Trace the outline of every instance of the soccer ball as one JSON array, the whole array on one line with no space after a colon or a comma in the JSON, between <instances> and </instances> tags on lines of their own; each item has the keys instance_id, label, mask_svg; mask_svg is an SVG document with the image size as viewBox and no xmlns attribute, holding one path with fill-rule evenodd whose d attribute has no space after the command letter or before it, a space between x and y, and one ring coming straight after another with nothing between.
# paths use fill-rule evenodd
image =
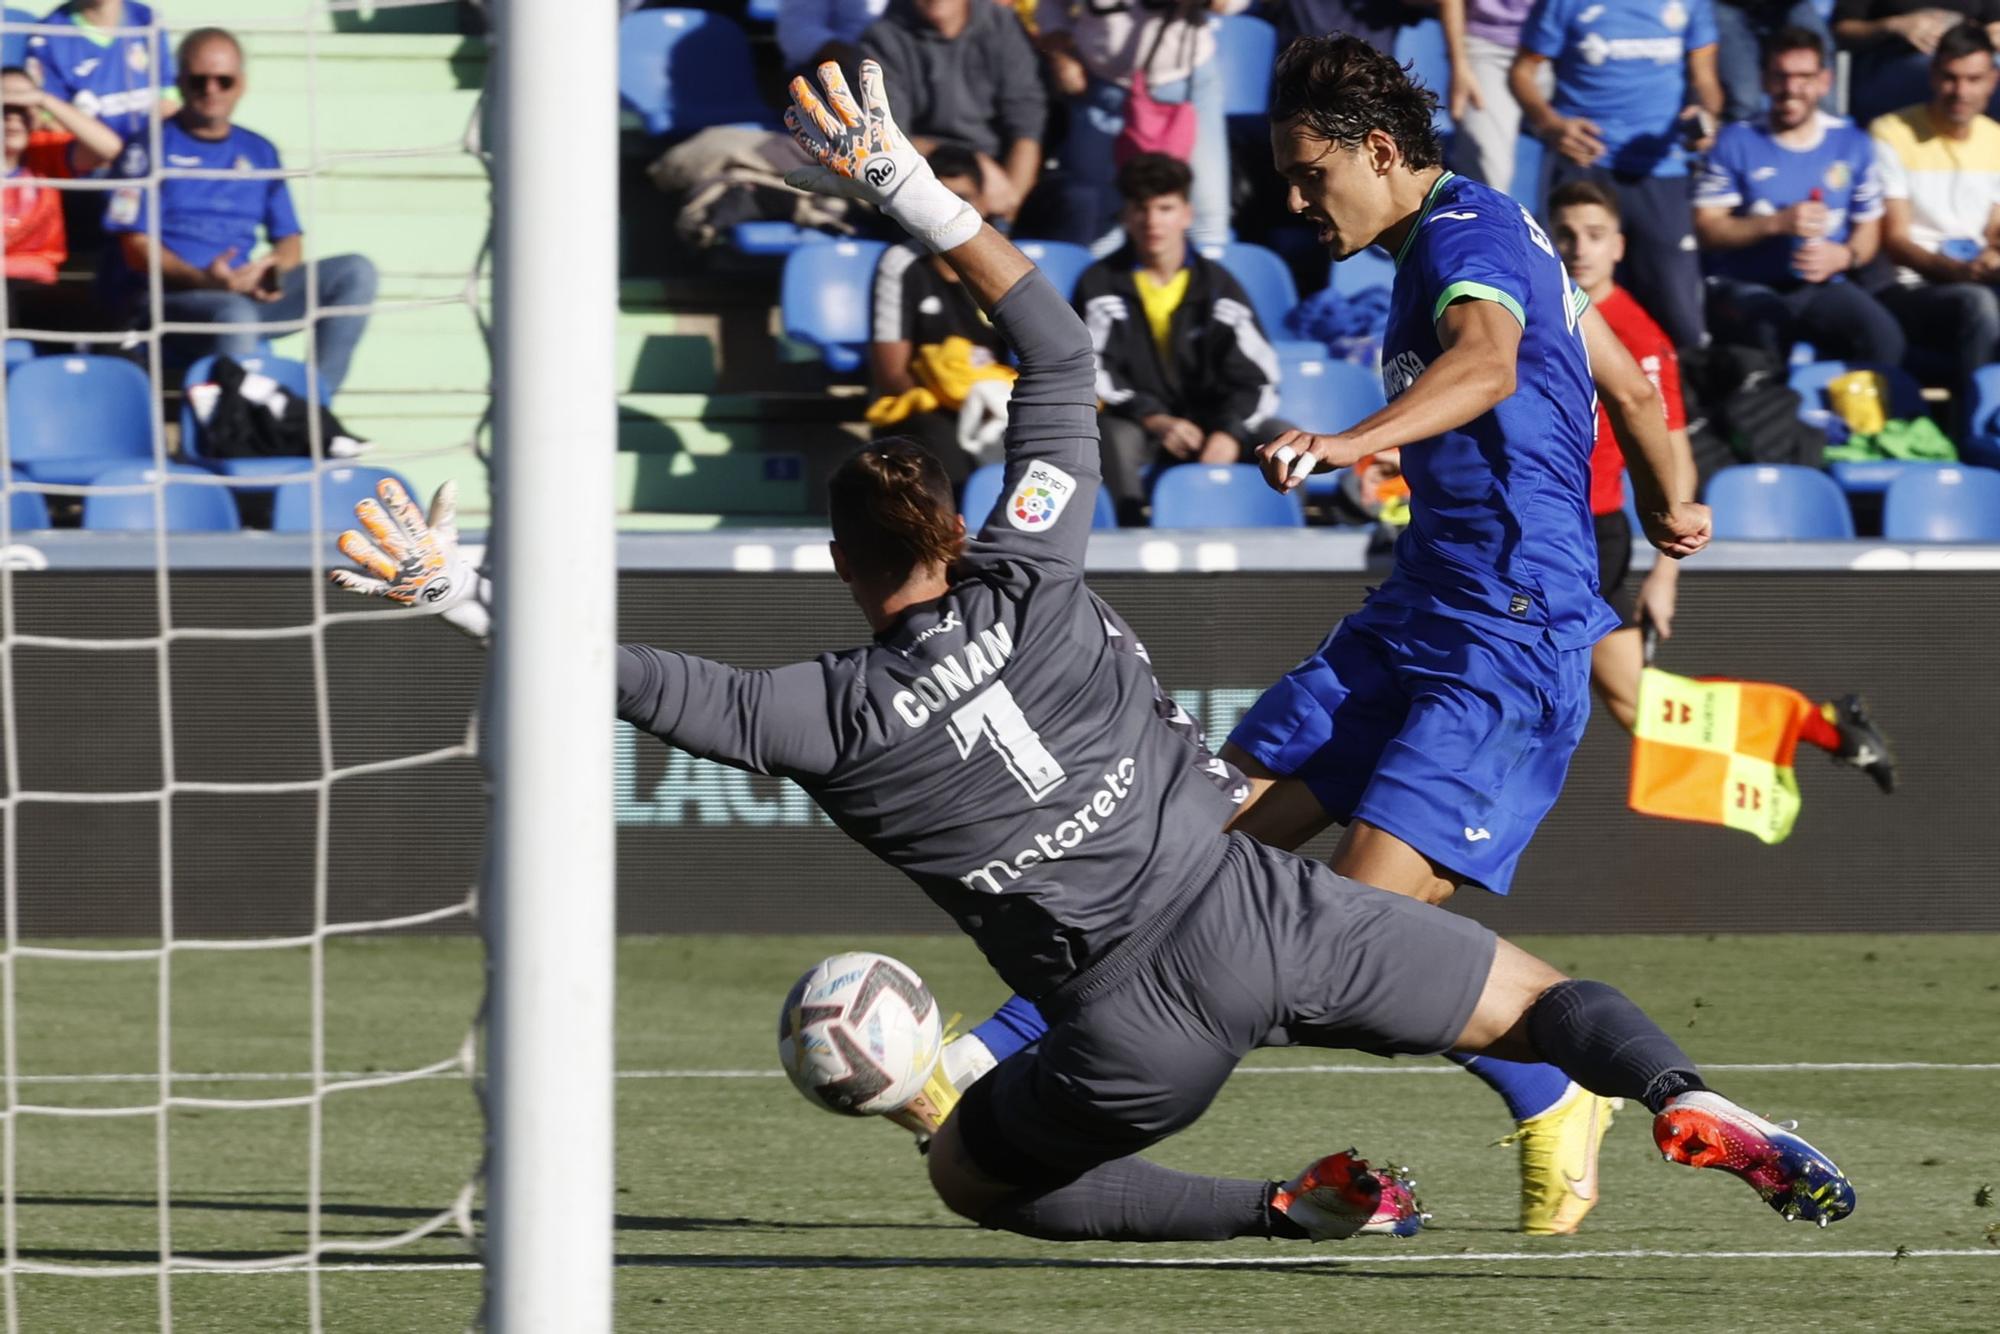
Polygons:
<instances>
[{"instance_id":1,"label":"soccer ball","mask_svg":"<svg viewBox=\"0 0 2000 1334\"><path fill-rule=\"evenodd\" d=\"M942 1026L937 1004L918 974L897 960L870 952L851 952L826 958L801 977L783 1002L778 1029L780 1062L796 1087L811 1102L831 1112L858 1117L895 1111L918 1096L937 1064L942 1046Z\"/></svg>"}]
</instances>

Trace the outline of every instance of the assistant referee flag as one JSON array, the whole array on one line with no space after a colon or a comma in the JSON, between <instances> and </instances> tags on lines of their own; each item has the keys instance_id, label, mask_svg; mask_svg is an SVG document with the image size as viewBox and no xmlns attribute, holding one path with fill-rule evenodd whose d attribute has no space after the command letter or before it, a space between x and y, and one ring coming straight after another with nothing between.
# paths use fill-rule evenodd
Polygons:
<instances>
[{"instance_id":1,"label":"assistant referee flag","mask_svg":"<svg viewBox=\"0 0 2000 1334\"><path fill-rule=\"evenodd\" d=\"M1815 713L1815 705L1796 690L1773 684L1680 677L1649 666L1641 674L1628 805L1638 813L1722 825L1749 833L1768 844L1780 843L1790 835L1801 802L1792 764L1802 724Z\"/></svg>"}]
</instances>

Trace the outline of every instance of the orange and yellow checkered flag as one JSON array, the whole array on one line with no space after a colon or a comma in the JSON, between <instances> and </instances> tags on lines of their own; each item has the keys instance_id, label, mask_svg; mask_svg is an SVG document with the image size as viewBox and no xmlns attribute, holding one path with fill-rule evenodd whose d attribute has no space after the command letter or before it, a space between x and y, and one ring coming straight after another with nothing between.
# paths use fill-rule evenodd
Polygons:
<instances>
[{"instance_id":1,"label":"orange and yellow checkered flag","mask_svg":"<svg viewBox=\"0 0 2000 1334\"><path fill-rule=\"evenodd\" d=\"M1773 684L1680 677L1648 666L1641 673L1628 805L1640 813L1736 828L1772 845L1790 835L1801 803L1792 763L1802 723L1815 712L1815 705L1796 690Z\"/></svg>"}]
</instances>

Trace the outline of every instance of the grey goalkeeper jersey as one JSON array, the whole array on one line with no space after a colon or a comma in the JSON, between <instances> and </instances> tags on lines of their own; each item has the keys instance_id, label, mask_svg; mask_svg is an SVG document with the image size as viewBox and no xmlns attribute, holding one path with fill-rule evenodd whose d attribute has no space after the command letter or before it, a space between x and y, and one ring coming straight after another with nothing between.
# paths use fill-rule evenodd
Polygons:
<instances>
[{"instance_id":1,"label":"grey goalkeeper jersey","mask_svg":"<svg viewBox=\"0 0 2000 1334\"><path fill-rule=\"evenodd\" d=\"M1083 323L1036 270L999 301L992 318L1021 359L1006 431L1006 482L994 510L969 545L945 596L910 610L868 645L770 671L743 671L687 655L631 645L620 648L618 716L686 751L736 767L796 780L845 832L915 881L969 933L1007 984L1028 998L1046 998L1161 915L1214 870L1225 844L1220 828L1243 791L1237 778L1203 748L1198 728L1160 694L1144 651L1128 627L1084 585L1083 565L1099 481L1093 354Z\"/></svg>"}]
</instances>

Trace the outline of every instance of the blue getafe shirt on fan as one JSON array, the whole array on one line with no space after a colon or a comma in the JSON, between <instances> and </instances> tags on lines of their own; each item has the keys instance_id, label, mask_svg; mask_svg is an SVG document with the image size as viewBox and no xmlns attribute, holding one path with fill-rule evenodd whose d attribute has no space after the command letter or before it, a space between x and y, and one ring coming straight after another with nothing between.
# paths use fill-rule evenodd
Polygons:
<instances>
[{"instance_id":1,"label":"blue getafe shirt on fan","mask_svg":"<svg viewBox=\"0 0 2000 1334\"><path fill-rule=\"evenodd\" d=\"M1514 392L1481 418L1402 450L1402 470L1411 490L1411 522L1397 542L1395 570L1375 598L1463 620L1506 638L1532 643L1546 633L1560 649L1585 647L1617 627L1618 619L1598 593L1596 541L1589 504L1590 462L1595 430L1595 388L1579 325L1588 300L1573 285L1544 232L1517 202L1488 186L1447 172L1441 176L1399 253L1383 355L1384 388L1393 401L1443 354L1436 322L1451 303L1466 298L1496 302L1522 324Z\"/></svg>"},{"instance_id":2,"label":"blue getafe shirt on fan","mask_svg":"<svg viewBox=\"0 0 2000 1334\"><path fill-rule=\"evenodd\" d=\"M1688 175L1687 156L1680 143L1678 116L1691 101L1686 78L1686 53L1717 43L1712 0L1538 0L1521 34L1520 47L1553 61L1556 83L1553 109L1567 117L1584 117L1598 126L1607 151L1602 164L1626 175L1668 177Z\"/></svg>"},{"instance_id":3,"label":"blue getafe shirt on fan","mask_svg":"<svg viewBox=\"0 0 2000 1334\"><path fill-rule=\"evenodd\" d=\"M161 181L160 242L193 267L205 268L220 254L233 249L232 268L248 260L257 246L260 226L271 243L301 233L287 185L283 178L213 179L170 178ZM279 152L269 140L240 126L232 126L226 138L214 141L196 138L171 119L161 126L162 169L272 170L281 166ZM107 233L147 232L148 203L144 187L130 186L115 191L106 216Z\"/></svg>"},{"instance_id":4,"label":"blue getafe shirt on fan","mask_svg":"<svg viewBox=\"0 0 2000 1334\"><path fill-rule=\"evenodd\" d=\"M1847 243L1854 226L1883 216L1882 193L1871 136L1843 118L1816 112L1819 137L1813 147L1792 149L1775 140L1767 121L1730 124L1721 131L1696 184L1695 207L1722 207L1739 216L1767 216L1808 199L1815 188L1830 214L1829 240ZM1711 252L1704 256L1705 267L1714 274L1778 288L1797 283L1793 268L1794 238L1775 236L1741 248Z\"/></svg>"},{"instance_id":5,"label":"blue getafe shirt on fan","mask_svg":"<svg viewBox=\"0 0 2000 1334\"><path fill-rule=\"evenodd\" d=\"M57 35L31 34L26 55L40 63L43 89L97 117L142 155L148 141L147 123L161 90L174 84L175 68L171 42L163 30L157 37L157 54L145 36L108 36L75 15L75 4L65 3L40 20L41 24L68 27L71 31ZM119 28L140 28L155 21L152 8L135 0L126 0ZM138 174L142 156L130 165L120 162L126 174Z\"/></svg>"}]
</instances>

